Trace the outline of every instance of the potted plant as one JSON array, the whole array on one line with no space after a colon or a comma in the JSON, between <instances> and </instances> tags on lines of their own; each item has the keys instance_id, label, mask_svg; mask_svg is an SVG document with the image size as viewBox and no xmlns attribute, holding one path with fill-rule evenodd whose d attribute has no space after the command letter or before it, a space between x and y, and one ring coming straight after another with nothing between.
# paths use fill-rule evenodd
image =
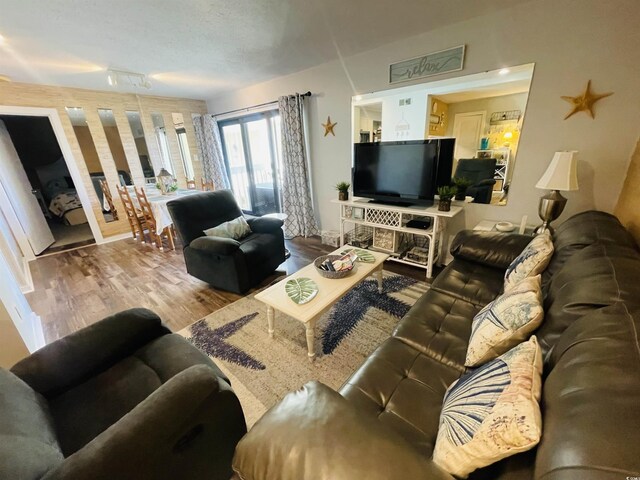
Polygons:
<instances>
[{"instance_id":1,"label":"potted plant","mask_svg":"<svg viewBox=\"0 0 640 480\"><path fill-rule=\"evenodd\" d=\"M460 177L462 178L453 178L453 182L456 189L455 200L464 201L465 199L467 188L473 184L468 178Z\"/></svg>"},{"instance_id":2,"label":"potted plant","mask_svg":"<svg viewBox=\"0 0 640 480\"><path fill-rule=\"evenodd\" d=\"M442 186L438 188L439 201L438 206L438 211L446 211L444 212L450 211L451 204L451 200L456 193L456 187L452 186Z\"/></svg>"},{"instance_id":3,"label":"potted plant","mask_svg":"<svg viewBox=\"0 0 640 480\"><path fill-rule=\"evenodd\" d=\"M338 196L339 201L347 201L348 199L348 191L350 187L350 183L346 182L340 182L335 186L336 190L339 192L339 198Z\"/></svg>"}]
</instances>

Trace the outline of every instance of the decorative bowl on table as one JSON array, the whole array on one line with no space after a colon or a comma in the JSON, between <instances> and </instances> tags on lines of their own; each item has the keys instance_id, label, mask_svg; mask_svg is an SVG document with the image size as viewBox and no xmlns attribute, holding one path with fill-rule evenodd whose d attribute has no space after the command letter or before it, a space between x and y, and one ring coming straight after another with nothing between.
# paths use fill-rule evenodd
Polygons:
<instances>
[{"instance_id":1,"label":"decorative bowl on table","mask_svg":"<svg viewBox=\"0 0 640 480\"><path fill-rule=\"evenodd\" d=\"M506 222L502 221L504 222L497 222L495 226L496 230L500 232L511 232L515 229L515 225L510 222Z\"/></svg>"},{"instance_id":2,"label":"decorative bowl on table","mask_svg":"<svg viewBox=\"0 0 640 480\"><path fill-rule=\"evenodd\" d=\"M353 269L353 261L347 262L345 259L345 269L335 271L322 269L320 265L326 265L327 260L332 263L332 264L337 261L349 256L333 255L325 255L319 257L314 260L314 265L318 273L322 276L326 278L333 279L338 279L343 278L349 275Z\"/></svg>"}]
</instances>

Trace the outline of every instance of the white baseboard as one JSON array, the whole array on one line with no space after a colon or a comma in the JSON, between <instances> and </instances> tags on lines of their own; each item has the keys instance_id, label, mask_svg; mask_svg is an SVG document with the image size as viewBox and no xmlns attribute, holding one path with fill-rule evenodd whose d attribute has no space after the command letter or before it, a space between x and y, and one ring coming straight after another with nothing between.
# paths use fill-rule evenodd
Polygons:
<instances>
[{"instance_id":1,"label":"white baseboard","mask_svg":"<svg viewBox=\"0 0 640 480\"><path fill-rule=\"evenodd\" d=\"M104 238L99 242L96 243L98 244L104 244L113 242L127 239L131 239L133 238L131 233L122 233L124 234L120 234Z\"/></svg>"}]
</instances>

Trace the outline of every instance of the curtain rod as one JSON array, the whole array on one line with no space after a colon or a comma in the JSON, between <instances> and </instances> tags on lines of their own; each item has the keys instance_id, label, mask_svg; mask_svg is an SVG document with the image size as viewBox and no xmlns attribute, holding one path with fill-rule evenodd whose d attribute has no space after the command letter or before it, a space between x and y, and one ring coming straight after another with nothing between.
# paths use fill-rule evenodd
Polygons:
<instances>
[{"instance_id":1,"label":"curtain rod","mask_svg":"<svg viewBox=\"0 0 640 480\"><path fill-rule=\"evenodd\" d=\"M278 103L278 99L273 101L267 102L248 107L236 109L221 113L212 114L213 117L217 117L237 112L246 111L253 109ZM309 91L299 95L303 97L309 97L313 94ZM296 95L289 95L290 98Z\"/></svg>"}]
</instances>

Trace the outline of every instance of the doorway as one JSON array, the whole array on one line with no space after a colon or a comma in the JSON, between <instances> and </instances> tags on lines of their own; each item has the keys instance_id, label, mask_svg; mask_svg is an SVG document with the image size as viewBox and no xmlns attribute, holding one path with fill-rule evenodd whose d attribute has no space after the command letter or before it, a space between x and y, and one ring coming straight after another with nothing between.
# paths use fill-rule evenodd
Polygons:
<instances>
[{"instance_id":1,"label":"doorway","mask_svg":"<svg viewBox=\"0 0 640 480\"><path fill-rule=\"evenodd\" d=\"M233 192L240 207L246 213L259 216L267 214L280 212L279 186L281 182L279 176L281 171L280 158L280 116L278 110L271 110L219 122L225 160Z\"/></svg>"},{"instance_id":2,"label":"doorway","mask_svg":"<svg viewBox=\"0 0 640 480\"><path fill-rule=\"evenodd\" d=\"M41 255L96 243L69 170L48 117L40 116L0 115L0 142L2 142L2 164L5 175L3 188L11 193L10 198L11 207L19 213L18 217L35 255Z\"/></svg>"},{"instance_id":3,"label":"doorway","mask_svg":"<svg viewBox=\"0 0 640 480\"><path fill-rule=\"evenodd\" d=\"M462 158L475 158L480 145L480 139L486 123L486 111L479 111L477 112L472 112L456 114L454 118L453 135L456 140L454 155L454 161L457 165L457 161Z\"/></svg>"},{"instance_id":4,"label":"doorway","mask_svg":"<svg viewBox=\"0 0 640 480\"><path fill-rule=\"evenodd\" d=\"M55 108L8 106L2 105L0 109L0 115L27 117L47 117L60 149L83 209L85 215L88 221L90 230L96 243L102 243L104 239L94 213L90 205L89 195L81 177L76 158L67 138L58 112ZM21 255L17 261L27 263L36 258L30 239L33 237L23 224L25 216L18 216L22 211L15 212L13 208L9 208L5 213L10 221L11 230L9 233L14 236L16 241L20 246ZM32 201L25 201L35 212L42 211L34 196L27 187L23 189L23 194ZM10 193L0 188L0 206L11 206L9 198ZM47 230L51 236L47 223L43 221ZM31 217L43 219L34 213ZM4 181L6 175L1 177ZM31 227L27 224L27 228Z\"/></svg>"}]
</instances>

